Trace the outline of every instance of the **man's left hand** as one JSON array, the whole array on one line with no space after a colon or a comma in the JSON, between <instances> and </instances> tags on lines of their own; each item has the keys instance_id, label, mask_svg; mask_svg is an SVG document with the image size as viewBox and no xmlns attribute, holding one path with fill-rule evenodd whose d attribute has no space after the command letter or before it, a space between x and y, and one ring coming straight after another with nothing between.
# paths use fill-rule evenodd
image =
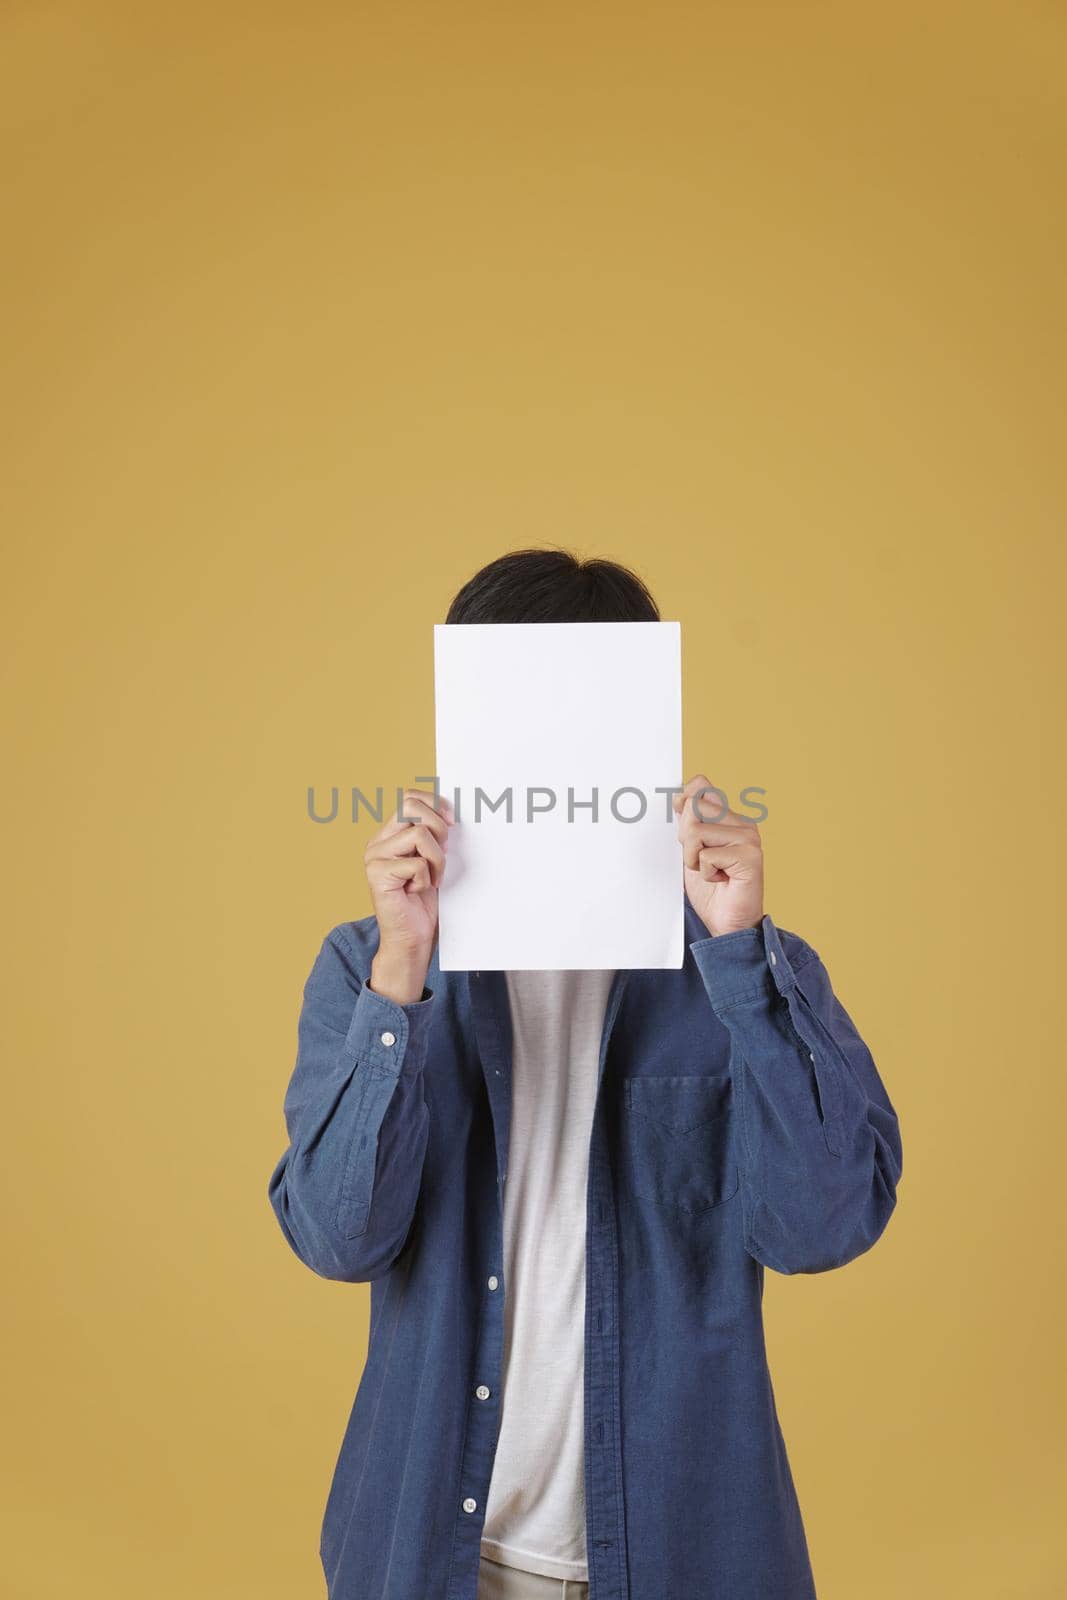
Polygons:
<instances>
[{"instance_id":1,"label":"man's left hand","mask_svg":"<svg viewBox=\"0 0 1067 1600\"><path fill-rule=\"evenodd\" d=\"M763 915L763 866L762 843L756 823L728 809L724 794L702 775L696 775L672 801L677 820L677 834L683 849L685 890L690 901L711 935L716 936L759 925Z\"/></svg>"}]
</instances>

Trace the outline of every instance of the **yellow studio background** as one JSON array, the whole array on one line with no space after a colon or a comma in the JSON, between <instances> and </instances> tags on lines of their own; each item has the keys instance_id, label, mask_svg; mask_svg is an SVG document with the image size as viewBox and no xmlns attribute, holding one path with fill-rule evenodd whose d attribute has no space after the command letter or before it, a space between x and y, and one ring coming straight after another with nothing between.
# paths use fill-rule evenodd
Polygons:
<instances>
[{"instance_id":1,"label":"yellow studio background","mask_svg":"<svg viewBox=\"0 0 1067 1600\"><path fill-rule=\"evenodd\" d=\"M906 1157L897 1213L876 1250L836 1273L766 1281L766 1317L776 1392L823 1600L1049 1598L1064 1593L1062 867L1063 297L1067 12L1052 4L305 4L57 4L3 8L4 365L5 999L4 1592L19 1600L291 1600L323 1593L316 1543L330 1475L365 1353L369 1288L319 1281L289 1252L267 1204L303 981L327 929L370 910L360 861L370 825L311 823L306 789L409 783L433 764L431 626L472 571L502 550L547 540L633 564L684 631L686 771L767 789L768 911L815 944L873 1049L900 1116Z\"/></svg>"}]
</instances>

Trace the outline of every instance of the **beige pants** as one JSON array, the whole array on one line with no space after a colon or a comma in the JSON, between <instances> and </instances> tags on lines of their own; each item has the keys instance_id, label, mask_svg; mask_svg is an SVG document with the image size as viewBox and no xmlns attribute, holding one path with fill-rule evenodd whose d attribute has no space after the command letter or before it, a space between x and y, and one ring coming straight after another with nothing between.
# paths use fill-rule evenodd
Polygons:
<instances>
[{"instance_id":1,"label":"beige pants","mask_svg":"<svg viewBox=\"0 0 1067 1600\"><path fill-rule=\"evenodd\" d=\"M477 1600L588 1600L589 1586L587 1582L574 1579L562 1579L525 1571L497 1562L482 1554L480 1558Z\"/></svg>"}]
</instances>

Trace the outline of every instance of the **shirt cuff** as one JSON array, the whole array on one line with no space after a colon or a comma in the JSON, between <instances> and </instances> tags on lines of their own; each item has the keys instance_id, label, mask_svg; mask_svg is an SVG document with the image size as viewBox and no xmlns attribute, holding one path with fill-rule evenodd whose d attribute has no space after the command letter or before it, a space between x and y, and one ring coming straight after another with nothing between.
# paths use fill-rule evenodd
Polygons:
<instances>
[{"instance_id":1,"label":"shirt cuff","mask_svg":"<svg viewBox=\"0 0 1067 1600\"><path fill-rule=\"evenodd\" d=\"M794 984L793 970L783 950L778 929L769 915L764 915L758 925L718 936L712 936L692 941L689 946L713 1006L719 1013L733 1006L787 994Z\"/></svg>"},{"instance_id":2,"label":"shirt cuff","mask_svg":"<svg viewBox=\"0 0 1067 1600\"><path fill-rule=\"evenodd\" d=\"M417 1071L424 1059L426 1040L434 1011L434 992L424 986L422 995L418 1001L402 1004L376 992L365 982L360 988L346 1038L346 1048L354 1055L396 1077L404 1070L406 1074Z\"/></svg>"}]
</instances>

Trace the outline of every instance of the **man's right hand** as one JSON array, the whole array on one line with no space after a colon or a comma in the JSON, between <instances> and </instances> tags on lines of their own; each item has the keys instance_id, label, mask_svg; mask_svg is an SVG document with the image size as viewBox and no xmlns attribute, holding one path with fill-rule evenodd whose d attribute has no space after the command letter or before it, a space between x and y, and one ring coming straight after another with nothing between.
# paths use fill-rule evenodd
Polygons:
<instances>
[{"instance_id":1,"label":"man's right hand","mask_svg":"<svg viewBox=\"0 0 1067 1600\"><path fill-rule=\"evenodd\" d=\"M403 1004L420 1001L437 935L438 915L438 888L444 872L448 830L455 820L451 803L441 795L435 807L434 794L414 789L404 791L399 808L369 841L363 859L381 937L371 966L370 987L375 992Z\"/></svg>"}]
</instances>

